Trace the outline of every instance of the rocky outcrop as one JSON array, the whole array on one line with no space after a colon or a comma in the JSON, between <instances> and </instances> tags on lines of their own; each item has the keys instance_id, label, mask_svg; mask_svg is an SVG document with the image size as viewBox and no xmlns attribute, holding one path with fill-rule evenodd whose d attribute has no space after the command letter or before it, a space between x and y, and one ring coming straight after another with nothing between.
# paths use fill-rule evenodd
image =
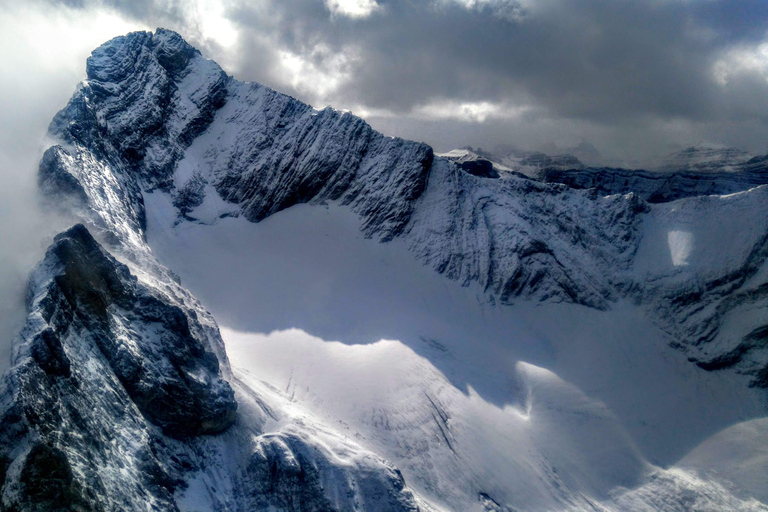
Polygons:
<instances>
[{"instance_id":1,"label":"rocky outcrop","mask_svg":"<svg viewBox=\"0 0 768 512\"><path fill-rule=\"evenodd\" d=\"M81 224L58 236L32 275L28 295L29 318L14 348L14 367L4 380L0 397L0 458L3 462L2 510L135 510L137 500L154 509L175 510L172 494L178 482L170 476L155 446L167 436L178 438L221 432L233 424L237 407L233 391L222 375L206 334L193 312L187 311L141 283L126 268L103 250Z\"/></svg>"},{"instance_id":2,"label":"rocky outcrop","mask_svg":"<svg viewBox=\"0 0 768 512\"><path fill-rule=\"evenodd\" d=\"M690 197L729 194L744 191L763 184L768 184L768 166L755 165L740 172L686 171L660 172L614 168L586 169L560 169L548 168L541 171L541 180L547 183L560 183L575 189L593 189L600 195L624 194L632 193L651 203L662 203Z\"/></svg>"},{"instance_id":3,"label":"rocky outcrop","mask_svg":"<svg viewBox=\"0 0 768 512\"><path fill-rule=\"evenodd\" d=\"M366 510L423 511L398 471L385 461L326 430L320 443L314 436L322 423L282 416L288 401L266 385L264 389L235 385L236 392L224 379L206 328L196 319L199 315L149 283L140 281L101 247L81 224L57 236L29 282L29 318L14 347L14 366L0 384L0 511L97 510L220 510L356 510L362 503Z\"/></svg>"},{"instance_id":4,"label":"rocky outcrop","mask_svg":"<svg viewBox=\"0 0 768 512\"><path fill-rule=\"evenodd\" d=\"M29 293L39 301L42 317L48 326L32 344L32 356L43 367L60 374L69 374L69 366L57 337L65 337L71 332L87 332L131 398L148 420L161 427L166 434L180 437L221 432L234 422L236 406L231 388L221 377L219 363L194 315L169 304L131 276L127 268L105 253L81 224L56 237L42 265L59 269L45 290L31 289Z\"/></svg>"},{"instance_id":5,"label":"rocky outcrop","mask_svg":"<svg viewBox=\"0 0 768 512\"><path fill-rule=\"evenodd\" d=\"M249 510L280 510L302 512L354 510L417 512L421 509L405 486L405 482L399 470L389 465L378 466L370 460L363 460L357 463L353 471L346 471L331 462L318 447L310 445L296 433L281 433L274 435L261 437L243 475L251 484L243 496ZM328 497L325 482L333 482L339 487L335 496Z\"/></svg>"}]
</instances>

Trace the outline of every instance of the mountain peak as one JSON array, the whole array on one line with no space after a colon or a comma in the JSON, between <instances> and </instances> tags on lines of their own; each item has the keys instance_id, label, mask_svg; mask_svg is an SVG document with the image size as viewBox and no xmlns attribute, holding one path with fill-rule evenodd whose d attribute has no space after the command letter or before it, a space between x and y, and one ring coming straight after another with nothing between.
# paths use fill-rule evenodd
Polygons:
<instances>
[{"instance_id":1,"label":"mountain peak","mask_svg":"<svg viewBox=\"0 0 768 512\"><path fill-rule=\"evenodd\" d=\"M58 199L65 197L84 222L57 237L30 281L30 315L16 346L14 368L0 395L0 508L26 505L24 491L44 489L43 469L50 460L65 487L80 489L77 506L113 510L431 510L421 497L447 510L595 508L648 510L648 496L679 510L708 495L711 482L652 467L645 460L664 467L729 420L759 410L753 387L766 386L765 320L754 312L764 309L768 234L761 159L750 176L588 169L574 156L509 151L498 164L490 153L469 149L436 156L427 144L383 136L358 117L329 108L320 110L264 86L236 81L171 30L117 37L96 50L88 61L88 78L51 125L52 145L40 163L40 189ZM289 319L277 329L332 328L344 338L312 332L308 342L275 349L260 334L231 373L215 319L164 265L179 262L178 270L207 300L225 302L255 333L269 332L277 316ZM737 501L726 491L713 494L717 510ZM717 389L727 384L713 404L701 400L700 389ZM325 217L347 229L340 234L317 221ZM374 356L387 347L400 347L385 358ZM300 251L281 252L298 238ZM355 258L376 260L372 268Z\"/></svg>"},{"instance_id":2,"label":"mountain peak","mask_svg":"<svg viewBox=\"0 0 768 512\"><path fill-rule=\"evenodd\" d=\"M147 53L152 53L158 63L172 75L177 75L184 70L191 58L201 54L197 49L190 45L176 32L158 27L155 33L142 31L132 32L126 35L115 37L94 50L86 62L86 71L88 80L95 80L107 82L117 82L121 81L141 67L146 65L152 60L147 58Z\"/></svg>"}]
</instances>

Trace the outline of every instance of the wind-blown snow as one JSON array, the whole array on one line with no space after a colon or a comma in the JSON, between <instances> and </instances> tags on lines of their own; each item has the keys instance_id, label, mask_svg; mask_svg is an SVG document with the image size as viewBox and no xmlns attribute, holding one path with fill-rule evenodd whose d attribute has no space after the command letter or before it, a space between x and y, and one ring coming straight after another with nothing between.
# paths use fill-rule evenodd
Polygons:
<instances>
[{"instance_id":1,"label":"wind-blown snow","mask_svg":"<svg viewBox=\"0 0 768 512\"><path fill-rule=\"evenodd\" d=\"M668 241L672 262L675 267L688 265L688 259L693 249L694 237L692 233L684 231L674 230L668 232Z\"/></svg>"}]
</instances>

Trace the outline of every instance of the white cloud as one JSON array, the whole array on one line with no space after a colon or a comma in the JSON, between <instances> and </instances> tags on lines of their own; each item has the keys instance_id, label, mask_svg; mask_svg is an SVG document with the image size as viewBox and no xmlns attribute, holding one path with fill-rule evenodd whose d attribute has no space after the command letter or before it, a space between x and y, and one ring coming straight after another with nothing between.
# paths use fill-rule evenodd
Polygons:
<instances>
[{"instance_id":1,"label":"white cloud","mask_svg":"<svg viewBox=\"0 0 768 512\"><path fill-rule=\"evenodd\" d=\"M729 50L723 57L716 61L712 68L712 74L715 81L722 86L727 86L734 77L753 74L759 76L768 82L768 42L764 42L758 45L750 47L743 47Z\"/></svg>"},{"instance_id":2,"label":"white cloud","mask_svg":"<svg viewBox=\"0 0 768 512\"><path fill-rule=\"evenodd\" d=\"M193 12L193 21L197 23L204 38L212 40L225 48L229 48L233 46L237 40L238 32L235 26L226 16L225 6L222 2L214 0L198 0L195 6L196 8Z\"/></svg>"},{"instance_id":3,"label":"white cloud","mask_svg":"<svg viewBox=\"0 0 768 512\"><path fill-rule=\"evenodd\" d=\"M489 10L495 17L512 22L517 22L522 21L530 10L532 2L529 0L435 0L434 5L458 4L468 10L476 11Z\"/></svg>"},{"instance_id":4,"label":"white cloud","mask_svg":"<svg viewBox=\"0 0 768 512\"><path fill-rule=\"evenodd\" d=\"M448 119L474 123L482 123L488 120L508 120L517 119L531 110L531 106L518 106L484 101L480 102L461 102L448 100L431 103L417 107L411 113L412 117L431 120Z\"/></svg>"},{"instance_id":5,"label":"white cloud","mask_svg":"<svg viewBox=\"0 0 768 512\"><path fill-rule=\"evenodd\" d=\"M332 15L341 15L353 18L364 18L369 16L382 8L375 0L325 0L326 5Z\"/></svg>"},{"instance_id":6,"label":"white cloud","mask_svg":"<svg viewBox=\"0 0 768 512\"><path fill-rule=\"evenodd\" d=\"M347 48L342 51L335 51L325 45L316 45L310 53L300 54L285 50L278 50L279 63L281 68L280 77L298 92L315 102L324 102L345 83L350 79L353 68L359 57L353 48Z\"/></svg>"}]
</instances>

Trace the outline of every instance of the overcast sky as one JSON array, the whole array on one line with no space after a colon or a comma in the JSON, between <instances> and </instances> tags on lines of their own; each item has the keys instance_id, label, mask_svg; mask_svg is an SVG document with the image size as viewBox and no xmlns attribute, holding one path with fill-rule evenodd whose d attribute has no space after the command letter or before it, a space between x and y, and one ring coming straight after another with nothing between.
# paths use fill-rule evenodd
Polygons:
<instances>
[{"instance_id":1,"label":"overcast sky","mask_svg":"<svg viewBox=\"0 0 768 512\"><path fill-rule=\"evenodd\" d=\"M13 2L2 0L2 80L15 80L21 95L6 107L21 115L45 113L44 126L56 108L63 106L83 72L89 50L103 40L126 31L162 26L175 29L236 78L261 82L320 107L328 104L355 112L386 133L426 141L440 151L467 144L492 149L497 143L556 152L586 141L615 163L643 164L672 149L698 143L732 145L755 152L768 153L768 1L632 0L226 0L220 3L209 0L85 0ZM5 126L1 136L26 137L26 132Z\"/></svg>"}]
</instances>

